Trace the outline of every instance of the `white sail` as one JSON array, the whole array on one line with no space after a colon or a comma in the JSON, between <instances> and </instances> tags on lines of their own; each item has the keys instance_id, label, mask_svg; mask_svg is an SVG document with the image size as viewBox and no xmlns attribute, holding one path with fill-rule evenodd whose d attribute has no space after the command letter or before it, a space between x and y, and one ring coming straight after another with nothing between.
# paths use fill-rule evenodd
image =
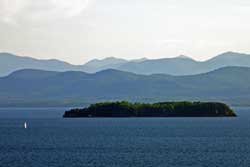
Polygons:
<instances>
[{"instance_id":1,"label":"white sail","mask_svg":"<svg viewBox=\"0 0 250 167\"><path fill-rule=\"evenodd\" d=\"M25 130L27 127L27 123L25 121L24 126Z\"/></svg>"}]
</instances>

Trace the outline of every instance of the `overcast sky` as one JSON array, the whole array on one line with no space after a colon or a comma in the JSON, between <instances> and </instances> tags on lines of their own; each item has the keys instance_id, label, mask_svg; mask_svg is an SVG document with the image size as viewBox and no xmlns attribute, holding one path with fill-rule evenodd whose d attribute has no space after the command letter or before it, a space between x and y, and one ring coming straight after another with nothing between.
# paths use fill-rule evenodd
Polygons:
<instances>
[{"instance_id":1,"label":"overcast sky","mask_svg":"<svg viewBox=\"0 0 250 167\"><path fill-rule=\"evenodd\" d=\"M198 60L204 60L226 51L235 51L239 52L250 53L250 0L0 0L0 52L9 52L24 56L28 56L45 59L54 58L66 61L75 64L81 64L91 59L108 57L112 56L129 59L142 58L142 57L153 58L174 57L181 54L186 55Z\"/></svg>"}]
</instances>

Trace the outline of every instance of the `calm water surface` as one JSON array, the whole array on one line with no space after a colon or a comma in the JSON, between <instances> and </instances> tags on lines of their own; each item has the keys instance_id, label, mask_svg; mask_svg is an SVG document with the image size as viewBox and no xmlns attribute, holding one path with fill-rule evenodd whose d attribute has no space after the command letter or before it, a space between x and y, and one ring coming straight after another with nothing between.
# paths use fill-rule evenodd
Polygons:
<instances>
[{"instance_id":1,"label":"calm water surface","mask_svg":"<svg viewBox=\"0 0 250 167\"><path fill-rule=\"evenodd\" d=\"M154 167L244 167L249 167L250 163L250 108L242 107L244 108L235 108L239 117L235 118L95 118L73 119L62 119L61 116L66 108L46 108L40 109L36 108L28 109L21 108L8 109L4 108L0 109L0 166L7 167L27 167L31 166L40 167L46 166L55 167L74 167L78 166L89 167ZM23 125L25 120L28 124L28 128L24 130Z\"/></svg>"}]
</instances>

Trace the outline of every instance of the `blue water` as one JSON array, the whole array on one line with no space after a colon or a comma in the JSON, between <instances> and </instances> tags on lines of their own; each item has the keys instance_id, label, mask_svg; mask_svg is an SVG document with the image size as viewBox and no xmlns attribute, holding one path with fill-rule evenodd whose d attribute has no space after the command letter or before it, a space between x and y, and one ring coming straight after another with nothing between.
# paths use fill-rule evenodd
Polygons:
<instances>
[{"instance_id":1,"label":"blue water","mask_svg":"<svg viewBox=\"0 0 250 167\"><path fill-rule=\"evenodd\" d=\"M78 166L89 167L151 167L155 166L160 167L249 167L250 163L250 108L235 108L239 117L235 118L95 118L73 119L62 119L60 115L64 112L64 108L24 109L15 108L11 109L2 108L0 111L0 166L7 167L27 167L31 166L38 167L48 166L53 167L74 167ZM28 124L28 128L24 130L23 125L25 120Z\"/></svg>"}]
</instances>

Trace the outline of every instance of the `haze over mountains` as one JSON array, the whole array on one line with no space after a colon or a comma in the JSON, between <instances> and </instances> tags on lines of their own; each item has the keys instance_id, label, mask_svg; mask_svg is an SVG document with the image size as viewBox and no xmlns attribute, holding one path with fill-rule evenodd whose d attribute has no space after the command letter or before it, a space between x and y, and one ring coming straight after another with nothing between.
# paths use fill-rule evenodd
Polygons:
<instances>
[{"instance_id":1,"label":"haze over mountains","mask_svg":"<svg viewBox=\"0 0 250 167\"><path fill-rule=\"evenodd\" d=\"M0 53L0 76L4 76L9 74L17 70L25 69L26 68L31 69L35 69L48 70L57 71L80 70L80 67L78 66L72 65L68 63L58 60L54 59L48 60L42 60L36 59L29 57L24 57L18 56L8 53Z\"/></svg>"},{"instance_id":2,"label":"haze over mountains","mask_svg":"<svg viewBox=\"0 0 250 167\"><path fill-rule=\"evenodd\" d=\"M169 58L152 60L148 60L141 62L138 63L132 62L127 63L123 65L118 68L119 70L131 72L139 74L156 74L158 73L174 75L191 75L209 72L210 71L224 67L231 66L233 66L250 67L250 55L237 53L233 52L226 52L206 61L200 62L201 61L196 61L188 57L182 56L181 56L174 58Z\"/></svg>"},{"instance_id":3,"label":"haze over mountains","mask_svg":"<svg viewBox=\"0 0 250 167\"><path fill-rule=\"evenodd\" d=\"M181 56L174 58L157 59L153 60L147 59L132 60L130 61L111 57L100 60L93 60L83 65L74 65L58 60L40 60L32 58L16 56L8 53L0 53L0 84L0 106L53 106L80 105L107 100L122 100L151 102L173 100L181 100L220 101L235 105L250 105L250 55L231 52L226 52L209 60L201 62L197 61L185 56Z\"/></svg>"},{"instance_id":4,"label":"haze over mountains","mask_svg":"<svg viewBox=\"0 0 250 167\"><path fill-rule=\"evenodd\" d=\"M107 100L119 100L140 101L151 102L171 100L187 100L210 101L220 101L235 105L250 105L250 68L246 67L226 67L207 73L189 76L172 76L163 74L145 75L140 75L132 73L115 70L106 70L92 74L81 72L58 72L35 70L29 70L29 69L17 71L8 76L0 78L0 106L63 106L72 105L76 106Z\"/></svg>"},{"instance_id":5,"label":"haze over mountains","mask_svg":"<svg viewBox=\"0 0 250 167\"><path fill-rule=\"evenodd\" d=\"M226 52L215 57L209 60L201 62L197 61L185 56L180 56L175 58L153 59L146 59L132 60L130 61L122 59L111 57L101 60L93 60L83 65L73 65L62 61L56 60L40 60L28 57L22 57L7 53L0 53L0 76L5 76L17 70L24 69L36 69L43 70L64 72L65 71L81 71L90 73L94 73L102 70L111 69L115 69L134 73L139 74L158 74L181 75L191 75L209 72L210 71L224 67L233 66L250 67L250 55L232 52Z\"/></svg>"}]
</instances>

